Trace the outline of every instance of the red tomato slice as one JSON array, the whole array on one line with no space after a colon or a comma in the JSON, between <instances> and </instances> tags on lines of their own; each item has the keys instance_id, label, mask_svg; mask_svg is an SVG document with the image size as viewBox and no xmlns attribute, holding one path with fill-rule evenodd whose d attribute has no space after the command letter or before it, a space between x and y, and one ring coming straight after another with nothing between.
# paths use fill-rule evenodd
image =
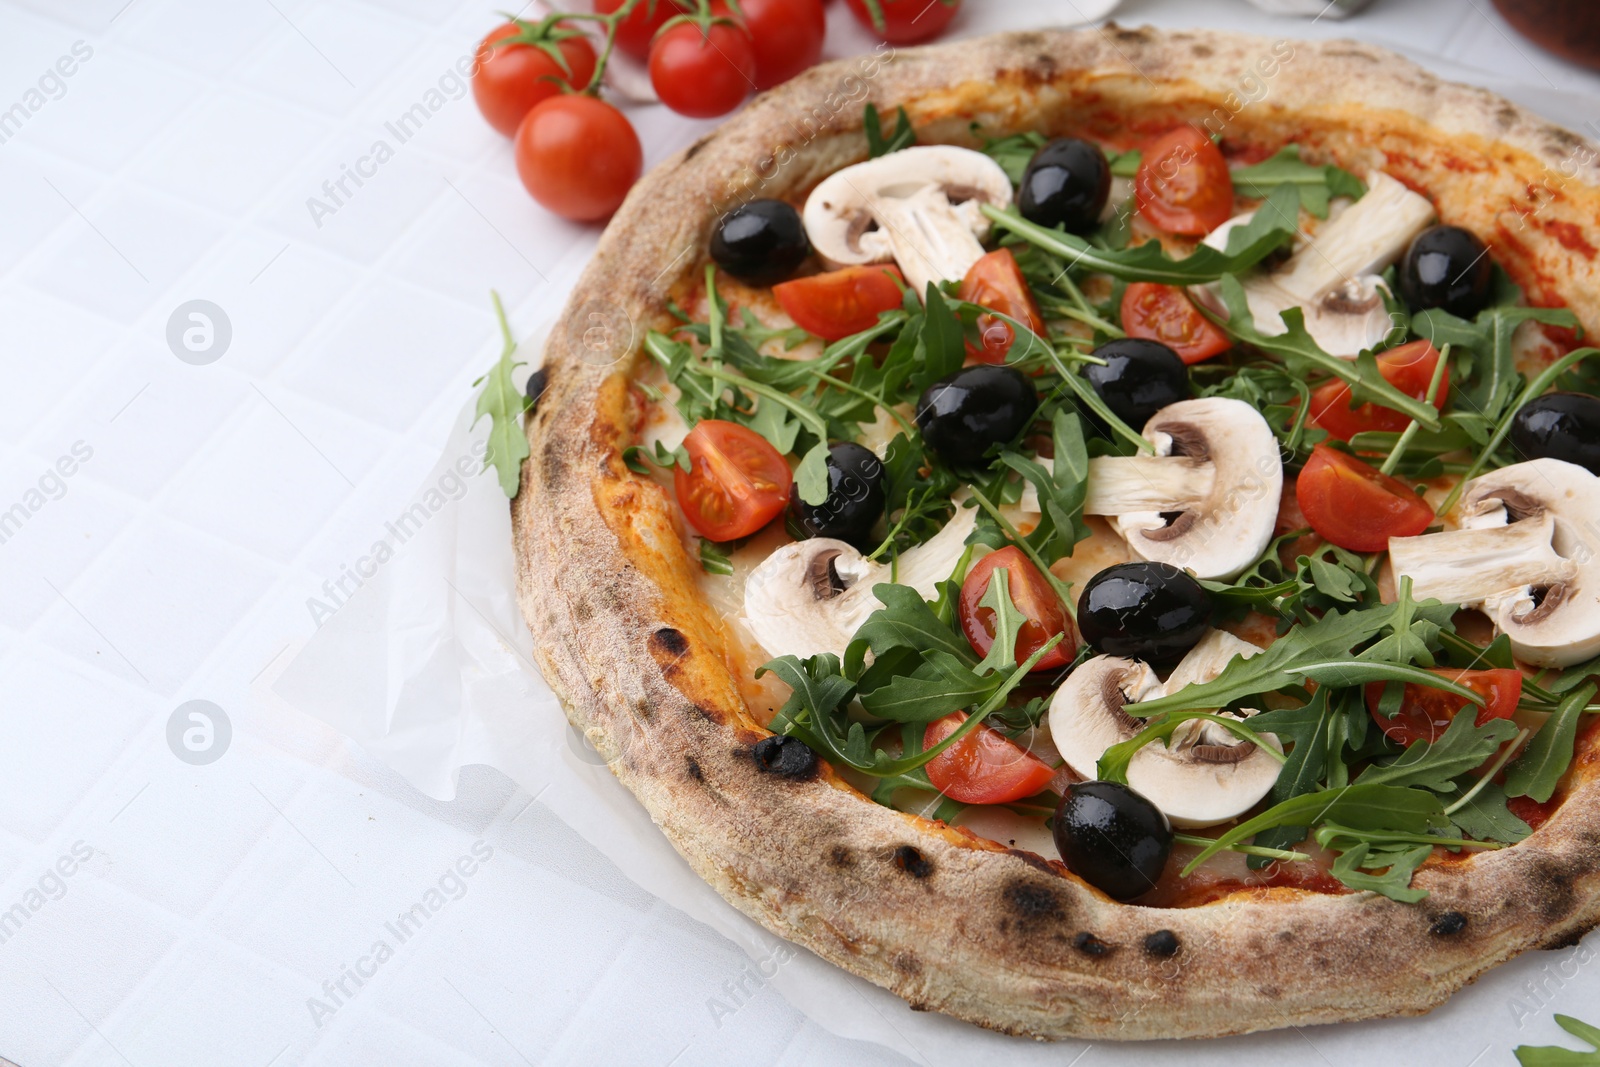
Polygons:
<instances>
[{"instance_id":1,"label":"red tomato slice","mask_svg":"<svg viewBox=\"0 0 1600 1067\"><path fill-rule=\"evenodd\" d=\"M1126 286L1120 308L1121 325L1129 336L1158 341L1173 349L1187 365L1197 363L1228 350L1232 343L1225 332L1201 314L1181 289L1157 283L1139 282Z\"/></svg>"},{"instance_id":2,"label":"red tomato slice","mask_svg":"<svg viewBox=\"0 0 1600 1067\"><path fill-rule=\"evenodd\" d=\"M1008 573L1008 590L1013 603L1027 618L1020 628L1016 646L1016 661L1019 665L1036 652L1055 634L1064 634L1064 638L1034 666L1033 671L1056 669L1070 662L1075 652L1076 640L1072 623L1056 592L1034 564L1016 546L1007 546L984 557L971 567L963 583L958 600L961 629L979 656L987 656L994 642L995 616L993 609L979 606L988 589L994 570L1003 569Z\"/></svg>"},{"instance_id":3,"label":"red tomato slice","mask_svg":"<svg viewBox=\"0 0 1600 1067\"><path fill-rule=\"evenodd\" d=\"M1227 220L1233 214L1234 190L1230 173L1221 152L1206 134L1193 126L1181 126L1162 136L1144 150L1135 178L1135 195L1138 209L1150 223L1168 233L1197 236L1206 234Z\"/></svg>"},{"instance_id":4,"label":"red tomato slice","mask_svg":"<svg viewBox=\"0 0 1600 1067\"><path fill-rule=\"evenodd\" d=\"M1463 698L1447 692L1415 684L1405 684L1400 710L1391 718L1384 718L1379 709L1386 683L1374 682L1366 685L1365 699L1373 720L1391 740L1406 746L1420 740L1435 742L1449 727L1455 716L1468 702ZM1477 710L1476 725L1483 726L1496 719L1508 719L1516 712L1523 684L1523 676L1519 671L1508 669L1467 671L1435 668L1431 673L1469 688L1485 698L1485 705Z\"/></svg>"},{"instance_id":5,"label":"red tomato slice","mask_svg":"<svg viewBox=\"0 0 1600 1067\"><path fill-rule=\"evenodd\" d=\"M879 313L901 307L903 277L897 267L889 265L852 266L775 285L772 292L787 315L800 327L827 341L835 341L870 328L877 323Z\"/></svg>"},{"instance_id":6,"label":"red tomato slice","mask_svg":"<svg viewBox=\"0 0 1600 1067\"><path fill-rule=\"evenodd\" d=\"M1048 786L1055 773L1049 766L987 725L979 725L974 731L929 762L925 768L934 787L951 799L970 804L1005 804L1037 794ZM928 724L923 741L925 750L941 742L966 721L966 713L956 712Z\"/></svg>"},{"instance_id":7,"label":"red tomato slice","mask_svg":"<svg viewBox=\"0 0 1600 1067\"><path fill-rule=\"evenodd\" d=\"M1003 248L982 256L965 275L959 290L959 299L993 309L1027 326L1037 335L1044 337L1045 329L1041 312L1011 250ZM977 321L981 344L975 345L969 340L965 349L969 358L992 364L1003 364L1014 340L1014 330L1009 324L994 316L980 316Z\"/></svg>"},{"instance_id":8,"label":"red tomato slice","mask_svg":"<svg viewBox=\"0 0 1600 1067\"><path fill-rule=\"evenodd\" d=\"M1298 505L1317 534L1336 545L1356 552L1375 552L1387 549L1390 537L1418 535L1435 521L1433 510L1409 486L1354 457L1318 444L1297 480L1295 492Z\"/></svg>"},{"instance_id":9,"label":"red tomato slice","mask_svg":"<svg viewBox=\"0 0 1600 1067\"><path fill-rule=\"evenodd\" d=\"M1334 437L1347 442L1357 433L1369 431L1402 432L1410 421L1409 417L1395 410L1372 403L1366 403L1352 409L1350 405L1351 388L1345 383L1335 379L1312 391L1310 421ZM1441 355L1427 340L1417 340L1379 354L1376 358L1381 377L1402 392L1418 400L1424 399ZM1449 381L1447 376L1442 379L1434 404L1442 412L1448 399Z\"/></svg>"},{"instance_id":10,"label":"red tomato slice","mask_svg":"<svg viewBox=\"0 0 1600 1067\"><path fill-rule=\"evenodd\" d=\"M753 534L785 510L790 498L793 474L783 456L763 437L748 428L727 421L709 419L698 422L683 442L693 467L690 473L675 467L675 492L687 519L697 531L714 541L730 541Z\"/></svg>"}]
</instances>

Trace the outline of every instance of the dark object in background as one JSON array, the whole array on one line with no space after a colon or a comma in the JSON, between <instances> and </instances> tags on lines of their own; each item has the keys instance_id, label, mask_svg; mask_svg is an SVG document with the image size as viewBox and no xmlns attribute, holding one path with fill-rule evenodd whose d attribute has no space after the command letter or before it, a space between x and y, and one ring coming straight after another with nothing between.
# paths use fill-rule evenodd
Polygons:
<instances>
[{"instance_id":1,"label":"dark object in background","mask_svg":"<svg viewBox=\"0 0 1600 1067\"><path fill-rule=\"evenodd\" d=\"M1593 0L1494 0L1495 6L1515 30L1541 47L1561 57L1590 68L1600 70L1600 4Z\"/></svg>"}]
</instances>

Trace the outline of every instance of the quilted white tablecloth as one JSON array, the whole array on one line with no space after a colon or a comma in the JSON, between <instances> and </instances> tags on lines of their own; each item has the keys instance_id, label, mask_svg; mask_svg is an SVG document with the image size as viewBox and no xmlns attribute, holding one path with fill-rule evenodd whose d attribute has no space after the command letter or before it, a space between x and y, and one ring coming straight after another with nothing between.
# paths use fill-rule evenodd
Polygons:
<instances>
[{"instance_id":1,"label":"quilted white tablecloth","mask_svg":"<svg viewBox=\"0 0 1600 1067\"><path fill-rule=\"evenodd\" d=\"M498 351L487 291L498 288L524 334L555 314L597 236L539 211L517 183L507 143L479 120L452 68L495 19L492 4L428 0L0 0L0 1055L26 1067L541 1064L898 1063L1510 1063L1511 1045L1556 1041L1551 1010L1600 1018L1600 971L1585 948L1532 956L1496 972L1431 1017L1202 1044L1132 1047L907 1041L898 1005L883 1011L883 1043L844 1039L790 1005L762 978L788 959L756 960L631 882L542 801L495 772L468 769L453 803L435 802L319 722L262 701L251 685L370 575L374 545L411 536L402 520L470 388ZM1347 34L1403 48L1444 72L1494 86L1594 135L1600 81L1515 39L1485 0L1382 0L1348 22L1269 17L1237 0L1127 0L1119 19L1317 37ZM1075 19L1071 1L968 0L955 34ZM651 163L685 144L706 126L647 107L634 112ZM830 56L870 47L834 3ZM421 103L429 116L401 140L386 126ZM429 515L449 506L461 483L442 480Z\"/></svg>"}]
</instances>

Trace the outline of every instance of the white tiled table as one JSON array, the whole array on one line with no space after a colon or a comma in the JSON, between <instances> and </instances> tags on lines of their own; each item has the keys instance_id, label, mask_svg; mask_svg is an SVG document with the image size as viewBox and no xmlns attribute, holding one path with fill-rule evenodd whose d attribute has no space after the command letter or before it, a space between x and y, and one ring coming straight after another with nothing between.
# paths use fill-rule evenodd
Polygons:
<instances>
[{"instance_id":1,"label":"white tiled table","mask_svg":"<svg viewBox=\"0 0 1600 1067\"><path fill-rule=\"evenodd\" d=\"M593 247L595 233L542 214L519 188L505 142L478 121L470 101L450 100L320 227L305 204L446 73L493 20L490 4L434 0L7 0L0 2L0 111L23 101L26 120L0 144L0 890L0 1051L25 1067L66 1064L176 1065L630 1063L905 1063L900 1054L834 1037L766 989L720 1021L706 1006L748 963L727 941L641 891L539 803L492 771L468 772L453 804L431 801L315 721L259 707L250 680L312 625L305 602L368 545L429 465L451 419L497 347L486 292L499 289L523 331L552 315ZM1438 63L1495 72L1483 78L1576 94L1600 94L1600 80L1512 40L1484 0L1384 0L1347 24L1266 18L1238 1L1128 0L1120 19L1247 29L1283 36L1355 35L1449 58ZM1379 1038L1418 1034L1416 1022L1314 1032L1305 1043L1092 1050L1085 1063L1300 1054L1400 1062ZM194 297L218 303L232 321L232 347L207 367L179 362L164 341L169 313ZM235 732L225 756L207 767L181 763L166 743L168 715L191 698L221 705ZM492 852L413 936L400 943L385 928L483 842ZM1074 5L969 0L958 33L1039 23ZM687 143L703 126L651 109L637 114L651 162ZM307 1006L382 938L399 946L320 1017ZM1593 1011L1593 974L1554 989L1527 1035L1548 1042L1547 1010ZM1507 1007L1486 994L1429 1021L1452 1034ZM76 44L91 55L35 101L26 94ZM830 55L868 46L836 9ZM1503 1041L1482 1062L1509 1063Z\"/></svg>"}]
</instances>

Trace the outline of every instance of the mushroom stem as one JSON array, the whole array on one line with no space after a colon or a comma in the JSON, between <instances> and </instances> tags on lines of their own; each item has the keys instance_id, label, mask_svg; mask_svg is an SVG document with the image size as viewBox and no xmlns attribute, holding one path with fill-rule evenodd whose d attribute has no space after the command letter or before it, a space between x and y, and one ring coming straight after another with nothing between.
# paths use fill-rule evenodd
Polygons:
<instances>
[{"instance_id":1,"label":"mushroom stem","mask_svg":"<svg viewBox=\"0 0 1600 1067\"><path fill-rule=\"evenodd\" d=\"M1215 468L1211 462L1193 457L1136 455L1124 457L1098 457L1090 461L1087 492L1083 509L1085 515L1124 515L1142 512L1185 511L1203 504L1214 492Z\"/></svg>"},{"instance_id":2,"label":"mushroom stem","mask_svg":"<svg viewBox=\"0 0 1600 1067\"><path fill-rule=\"evenodd\" d=\"M1410 576L1415 597L1475 607L1506 593L1560 584L1577 577L1577 565L1554 551L1555 517L1547 511L1539 516L1505 524L1391 539L1389 550L1395 573Z\"/></svg>"}]
</instances>

